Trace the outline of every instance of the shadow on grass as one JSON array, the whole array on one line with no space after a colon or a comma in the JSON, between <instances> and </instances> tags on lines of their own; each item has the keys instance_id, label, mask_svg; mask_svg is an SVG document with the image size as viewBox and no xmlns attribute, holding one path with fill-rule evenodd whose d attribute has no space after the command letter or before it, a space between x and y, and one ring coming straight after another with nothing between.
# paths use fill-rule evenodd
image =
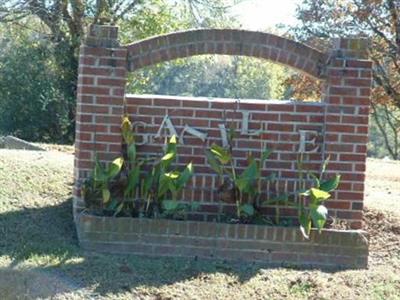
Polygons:
<instances>
[{"instance_id":1,"label":"shadow on grass","mask_svg":"<svg viewBox=\"0 0 400 300\"><path fill-rule=\"evenodd\" d=\"M0 215L0 231L2 235L0 242L0 256L9 256L12 261L11 266L28 261L31 267L29 271L47 272L66 282L68 286L73 286L77 289L94 287L95 292L99 294L117 293L129 291L139 286L154 287L171 284L199 276L206 276L213 273L224 273L233 275L241 282L247 281L266 267L256 264L237 264L217 261L177 258L154 258L129 255L119 255L86 253L79 248L72 216L72 200L68 199L59 205L21 210Z\"/></svg>"}]
</instances>

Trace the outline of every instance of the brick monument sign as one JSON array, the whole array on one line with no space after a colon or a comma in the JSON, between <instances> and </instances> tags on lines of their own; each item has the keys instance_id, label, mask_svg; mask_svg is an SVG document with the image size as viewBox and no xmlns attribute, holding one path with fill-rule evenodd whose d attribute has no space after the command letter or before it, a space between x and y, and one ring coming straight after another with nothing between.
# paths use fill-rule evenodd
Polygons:
<instances>
[{"instance_id":1,"label":"brick monument sign","mask_svg":"<svg viewBox=\"0 0 400 300\"><path fill-rule=\"evenodd\" d=\"M372 76L372 63L366 57L367 41L363 39L343 38L332 41L332 49L324 53L303 44L267 33L225 29L218 30L204 29L185 31L158 36L126 45L118 44L118 27L102 25L92 25L80 50L78 97L76 119L75 190L74 210L81 244L88 249L161 255L167 253L188 256L192 254L207 257L240 257L243 249L252 253L252 259L273 263L288 262L324 265L342 265L365 266L367 254L367 242L361 229L368 132L368 122ZM297 159L300 152L308 170L318 172L325 158L330 157L328 174L341 173L341 184L326 203L330 216L346 221L353 230L340 233L333 230L325 232L310 243L301 239L293 228L269 227L243 225L244 233L239 225L214 223L221 208L218 199L218 177L209 166L204 153L213 143L221 145L226 144L225 127L226 121L234 125L238 135L235 141L235 163L238 168L244 166L248 151L258 155L266 146L274 151L262 168L265 175L276 173L276 181L263 188L266 194L293 193L298 189ZM148 225L149 220L119 218L114 226L104 217L80 216L83 204L79 197L79 183L90 174L94 166L95 152L106 163L121 154L121 117L125 112L131 118L138 141L138 153L142 156L160 155L166 137L175 134L179 139L179 164L194 163L195 175L183 192L182 201L200 201L200 208L185 225L162 220L153 220L153 225ZM257 100L219 99L150 95L130 95L125 93L127 74L143 67L175 59L204 54L241 55L264 59L290 67L324 83L323 99L319 102L304 102L288 100ZM180 242L165 236L173 231L185 239L182 244L190 243L186 239L200 240L215 235L213 247L207 244L186 250L175 250ZM296 217L296 210L286 207L280 212L287 218ZM268 205L262 208L264 215L273 217L276 208ZM111 238L125 227L126 240ZM222 210L228 212L235 207L226 202ZM318 246L325 254L311 252ZM227 246L226 239L237 245ZM275 252L271 250L274 245L280 248ZM231 235L229 226L236 226ZM155 230L155 224L163 229ZM192 233L190 225L196 227Z\"/></svg>"}]
</instances>

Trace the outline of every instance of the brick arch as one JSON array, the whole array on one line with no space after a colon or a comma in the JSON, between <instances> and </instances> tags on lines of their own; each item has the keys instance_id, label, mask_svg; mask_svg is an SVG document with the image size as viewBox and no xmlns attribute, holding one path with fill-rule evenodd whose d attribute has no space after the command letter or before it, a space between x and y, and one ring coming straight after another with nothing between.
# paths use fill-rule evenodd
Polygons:
<instances>
[{"instance_id":1,"label":"brick arch","mask_svg":"<svg viewBox=\"0 0 400 300\"><path fill-rule=\"evenodd\" d=\"M324 74L323 70L326 62L326 58L325 54L304 44L282 37L267 33L241 30L221 29L201 29L195 30L182 31L153 37L136 42L125 46L128 52L127 71L134 71L147 66L179 58L183 58L197 55L208 54L239 55L266 59L295 69L317 79L324 79Z\"/></svg>"}]
</instances>

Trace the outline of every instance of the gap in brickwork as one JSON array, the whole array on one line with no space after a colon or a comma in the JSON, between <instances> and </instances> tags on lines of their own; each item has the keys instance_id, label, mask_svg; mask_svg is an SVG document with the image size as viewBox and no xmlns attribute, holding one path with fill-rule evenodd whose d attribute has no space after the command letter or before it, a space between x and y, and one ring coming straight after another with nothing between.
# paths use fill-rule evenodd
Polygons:
<instances>
[{"instance_id":1,"label":"gap in brickwork","mask_svg":"<svg viewBox=\"0 0 400 300\"><path fill-rule=\"evenodd\" d=\"M130 73L128 76L126 92L136 94L148 94L178 96L247 99L261 99L265 100L276 99L289 99L301 101L320 101L321 97L319 81L284 65L264 59L242 56L212 55L196 55L196 56L172 60L145 67Z\"/></svg>"}]
</instances>

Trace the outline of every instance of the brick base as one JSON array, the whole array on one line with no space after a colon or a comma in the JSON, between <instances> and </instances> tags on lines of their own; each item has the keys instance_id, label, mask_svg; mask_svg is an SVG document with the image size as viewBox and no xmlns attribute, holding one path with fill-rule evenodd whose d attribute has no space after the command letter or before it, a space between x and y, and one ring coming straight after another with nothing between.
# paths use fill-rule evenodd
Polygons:
<instances>
[{"instance_id":1,"label":"brick base","mask_svg":"<svg viewBox=\"0 0 400 300\"><path fill-rule=\"evenodd\" d=\"M103 252L136 254L140 255L193 257L239 261L259 262L265 264L275 266L287 265L294 266L347 268L366 268L368 263L368 238L366 232L359 230L342 231L325 229L320 235L317 231L312 232L310 240L304 240L298 228L276 227L255 225L215 223L190 221L177 221L162 219L147 219L100 217L81 213L74 216L81 247L86 250Z\"/></svg>"}]
</instances>

